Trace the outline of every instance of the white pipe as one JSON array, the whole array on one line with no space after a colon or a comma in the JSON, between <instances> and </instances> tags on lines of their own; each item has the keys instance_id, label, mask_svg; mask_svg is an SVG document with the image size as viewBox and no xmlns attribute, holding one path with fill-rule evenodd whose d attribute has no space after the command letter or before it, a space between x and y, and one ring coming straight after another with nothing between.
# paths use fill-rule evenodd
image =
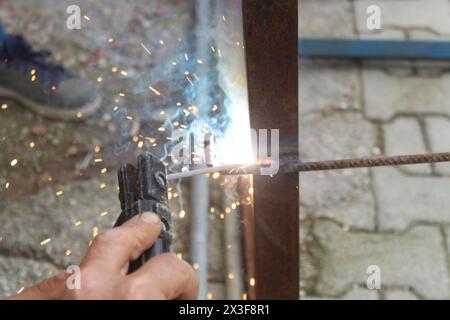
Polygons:
<instances>
[{"instance_id":1,"label":"white pipe","mask_svg":"<svg viewBox=\"0 0 450 320\"><path fill-rule=\"evenodd\" d=\"M203 175L199 175L192 178L191 187L191 208L192 212L191 225L190 254L191 260L196 268L199 279L199 299L206 299L208 287L207 277L208 271L208 239L209 219L208 215L209 209L209 181L207 177ZM204 64L198 64L196 72L197 76L201 79L207 77L211 67L209 49L208 25L211 15L210 0L197 0L196 5L196 19L197 23L195 37L196 35L196 59L202 59ZM195 83L198 98L196 103L199 108L200 116L206 112L207 102L210 95L210 88L208 83L203 81L199 81Z\"/></svg>"},{"instance_id":2,"label":"white pipe","mask_svg":"<svg viewBox=\"0 0 450 320\"><path fill-rule=\"evenodd\" d=\"M239 210L235 209L230 212L225 214L224 223L225 256L226 284L226 289L227 299L232 300L241 300L244 292L243 268L243 264L241 240ZM233 187L228 184L225 187L225 191L224 208L231 208L233 202L237 199L230 198L228 195L232 194Z\"/></svg>"}]
</instances>

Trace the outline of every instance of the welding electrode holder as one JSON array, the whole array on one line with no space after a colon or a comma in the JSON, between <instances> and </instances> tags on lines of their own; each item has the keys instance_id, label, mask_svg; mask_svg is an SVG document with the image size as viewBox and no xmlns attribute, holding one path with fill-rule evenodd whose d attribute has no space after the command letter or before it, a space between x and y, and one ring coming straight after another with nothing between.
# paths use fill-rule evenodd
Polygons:
<instances>
[{"instance_id":1,"label":"welding electrode holder","mask_svg":"<svg viewBox=\"0 0 450 320\"><path fill-rule=\"evenodd\" d=\"M145 252L136 260L130 263L129 273L133 272L151 258L165 252L169 252L172 238L171 231L171 214L168 208L168 185L165 165L150 153L145 153L138 157L137 167L130 164L126 164L121 167L118 172L119 188L119 197L122 211L117 221L114 226L116 227L121 225L136 215L146 212L153 212L158 215L162 223L161 232L158 239L150 249Z\"/></svg>"}]
</instances>

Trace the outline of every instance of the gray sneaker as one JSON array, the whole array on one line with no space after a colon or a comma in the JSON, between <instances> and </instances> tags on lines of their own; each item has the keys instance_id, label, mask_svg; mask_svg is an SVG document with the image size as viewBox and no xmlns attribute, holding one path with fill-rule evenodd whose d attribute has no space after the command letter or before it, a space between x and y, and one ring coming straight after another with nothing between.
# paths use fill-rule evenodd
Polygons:
<instances>
[{"instance_id":1,"label":"gray sneaker","mask_svg":"<svg viewBox=\"0 0 450 320\"><path fill-rule=\"evenodd\" d=\"M101 99L94 84L76 76L62 66L51 62L47 60L50 53L46 51L34 51L22 36L6 35L3 52L0 52L0 96L17 100L26 107L48 118L66 120L89 116L99 108Z\"/></svg>"}]
</instances>

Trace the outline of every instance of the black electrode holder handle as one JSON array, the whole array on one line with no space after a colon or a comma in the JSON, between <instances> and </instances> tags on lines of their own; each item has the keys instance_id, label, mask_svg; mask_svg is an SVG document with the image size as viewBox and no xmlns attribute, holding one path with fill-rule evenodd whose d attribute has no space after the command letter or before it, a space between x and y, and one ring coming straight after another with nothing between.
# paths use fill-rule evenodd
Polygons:
<instances>
[{"instance_id":1,"label":"black electrode holder handle","mask_svg":"<svg viewBox=\"0 0 450 320\"><path fill-rule=\"evenodd\" d=\"M158 238L152 247L146 251L136 260L130 263L129 272L130 273L136 270L151 258L165 252L170 252L170 247L172 238L171 233L171 214L168 208L168 184L166 174L166 169L163 163L150 153L144 153L138 157L137 167L127 163L118 170L119 188L119 197L122 211L114 226L116 227L121 225L136 215L146 212L153 212L158 215L162 223L161 232Z\"/></svg>"}]
</instances>

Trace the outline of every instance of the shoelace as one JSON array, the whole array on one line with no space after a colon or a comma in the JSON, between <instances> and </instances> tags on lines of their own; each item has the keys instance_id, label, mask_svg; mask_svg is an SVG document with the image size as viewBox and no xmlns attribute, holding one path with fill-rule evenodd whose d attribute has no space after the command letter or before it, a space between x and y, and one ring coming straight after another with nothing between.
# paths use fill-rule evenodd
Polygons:
<instances>
[{"instance_id":1,"label":"shoelace","mask_svg":"<svg viewBox=\"0 0 450 320\"><path fill-rule=\"evenodd\" d=\"M7 59L8 64L15 66L25 72L29 72L33 69L35 69L38 80L43 81L50 82L55 85L59 84L62 80L72 76L70 72L61 65L52 62L47 59L51 56L51 52L44 50L34 50L28 42L20 35L7 35L5 39L3 57L3 59Z\"/></svg>"}]
</instances>

